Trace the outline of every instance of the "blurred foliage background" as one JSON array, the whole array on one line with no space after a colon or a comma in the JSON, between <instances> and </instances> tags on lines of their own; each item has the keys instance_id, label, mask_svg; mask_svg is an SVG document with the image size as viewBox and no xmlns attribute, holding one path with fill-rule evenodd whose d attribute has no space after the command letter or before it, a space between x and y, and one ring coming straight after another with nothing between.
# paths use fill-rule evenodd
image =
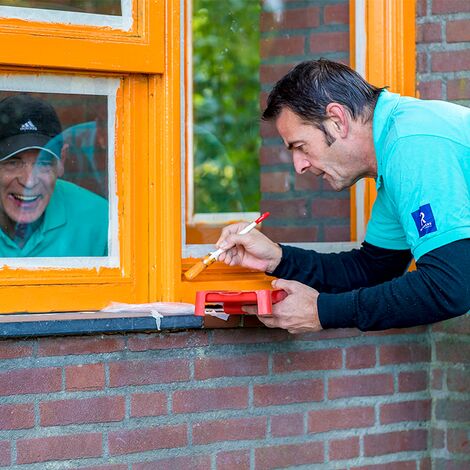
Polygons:
<instances>
[{"instance_id":1,"label":"blurred foliage background","mask_svg":"<svg viewBox=\"0 0 470 470\"><path fill-rule=\"evenodd\" d=\"M196 213L233 212L259 211L260 192L259 185L260 112L259 106L260 84L259 78L260 56L260 22L261 0L193 0L193 90L194 142L194 204Z\"/></svg>"}]
</instances>

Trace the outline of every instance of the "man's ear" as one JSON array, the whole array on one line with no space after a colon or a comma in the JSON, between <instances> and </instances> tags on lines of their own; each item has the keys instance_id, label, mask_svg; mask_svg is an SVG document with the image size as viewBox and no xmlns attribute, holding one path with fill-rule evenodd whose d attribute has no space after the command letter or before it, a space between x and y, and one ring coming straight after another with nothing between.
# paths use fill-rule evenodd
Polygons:
<instances>
[{"instance_id":1,"label":"man's ear","mask_svg":"<svg viewBox=\"0 0 470 470\"><path fill-rule=\"evenodd\" d=\"M332 102L327 105L326 109L326 113L331 123L329 130L340 137L344 138L348 135L349 129L349 114L344 106L338 103Z\"/></svg>"},{"instance_id":2,"label":"man's ear","mask_svg":"<svg viewBox=\"0 0 470 470\"><path fill-rule=\"evenodd\" d=\"M64 175L65 167L65 161L68 155L69 145L70 144L64 144L62 147L61 152L60 159L58 162L57 169L58 173L58 177L62 177Z\"/></svg>"}]
</instances>

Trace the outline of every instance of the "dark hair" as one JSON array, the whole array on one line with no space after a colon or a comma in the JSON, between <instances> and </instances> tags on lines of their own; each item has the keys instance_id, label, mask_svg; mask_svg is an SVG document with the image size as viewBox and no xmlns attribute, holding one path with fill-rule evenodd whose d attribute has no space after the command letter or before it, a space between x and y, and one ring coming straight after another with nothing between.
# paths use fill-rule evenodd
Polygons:
<instances>
[{"instance_id":1,"label":"dark hair","mask_svg":"<svg viewBox=\"0 0 470 470\"><path fill-rule=\"evenodd\" d=\"M294 113L319 127L327 117L326 112L327 105L333 102L341 103L349 111L353 119L361 118L365 122L371 119L373 110L380 94L385 88L378 88L370 84L351 68L343 64L324 59L305 61L296 66L286 75L278 81L270 93L267 102L267 106L261 117L265 120L277 119L283 108L288 108Z\"/></svg>"}]
</instances>

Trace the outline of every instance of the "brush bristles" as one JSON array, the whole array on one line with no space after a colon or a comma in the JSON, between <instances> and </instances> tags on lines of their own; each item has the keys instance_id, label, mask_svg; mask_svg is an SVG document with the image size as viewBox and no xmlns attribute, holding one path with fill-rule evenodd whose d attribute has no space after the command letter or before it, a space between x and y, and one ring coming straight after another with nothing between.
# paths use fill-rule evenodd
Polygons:
<instances>
[{"instance_id":1,"label":"brush bristles","mask_svg":"<svg viewBox=\"0 0 470 470\"><path fill-rule=\"evenodd\" d=\"M199 262L193 265L189 270L184 273L185 278L190 281L192 280L200 274L203 270L207 268L208 265L203 262L204 261L199 261Z\"/></svg>"}]
</instances>

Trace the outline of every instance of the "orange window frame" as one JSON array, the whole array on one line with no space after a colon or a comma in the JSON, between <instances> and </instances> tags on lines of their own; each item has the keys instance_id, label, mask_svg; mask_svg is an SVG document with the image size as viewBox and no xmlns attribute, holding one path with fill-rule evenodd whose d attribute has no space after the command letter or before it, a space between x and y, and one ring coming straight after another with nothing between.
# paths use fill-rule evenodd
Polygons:
<instances>
[{"instance_id":1,"label":"orange window frame","mask_svg":"<svg viewBox=\"0 0 470 470\"><path fill-rule=\"evenodd\" d=\"M119 267L85 268L34 268L34 258L31 259L31 269L3 266L0 270L0 313L98 310L113 301L136 303L149 302L149 159L157 160L157 148L149 146L157 127L155 116L151 116L150 104L156 93L156 77L164 72L165 56L164 40L165 28L165 4L163 0L133 0L133 26L129 32L103 27L44 23L0 18L0 35L3 47L0 53L1 71L11 74L31 74L32 80L37 76L87 76L119 79L120 83L116 98L115 157L115 174L117 197L119 256Z\"/></svg>"}]
</instances>

